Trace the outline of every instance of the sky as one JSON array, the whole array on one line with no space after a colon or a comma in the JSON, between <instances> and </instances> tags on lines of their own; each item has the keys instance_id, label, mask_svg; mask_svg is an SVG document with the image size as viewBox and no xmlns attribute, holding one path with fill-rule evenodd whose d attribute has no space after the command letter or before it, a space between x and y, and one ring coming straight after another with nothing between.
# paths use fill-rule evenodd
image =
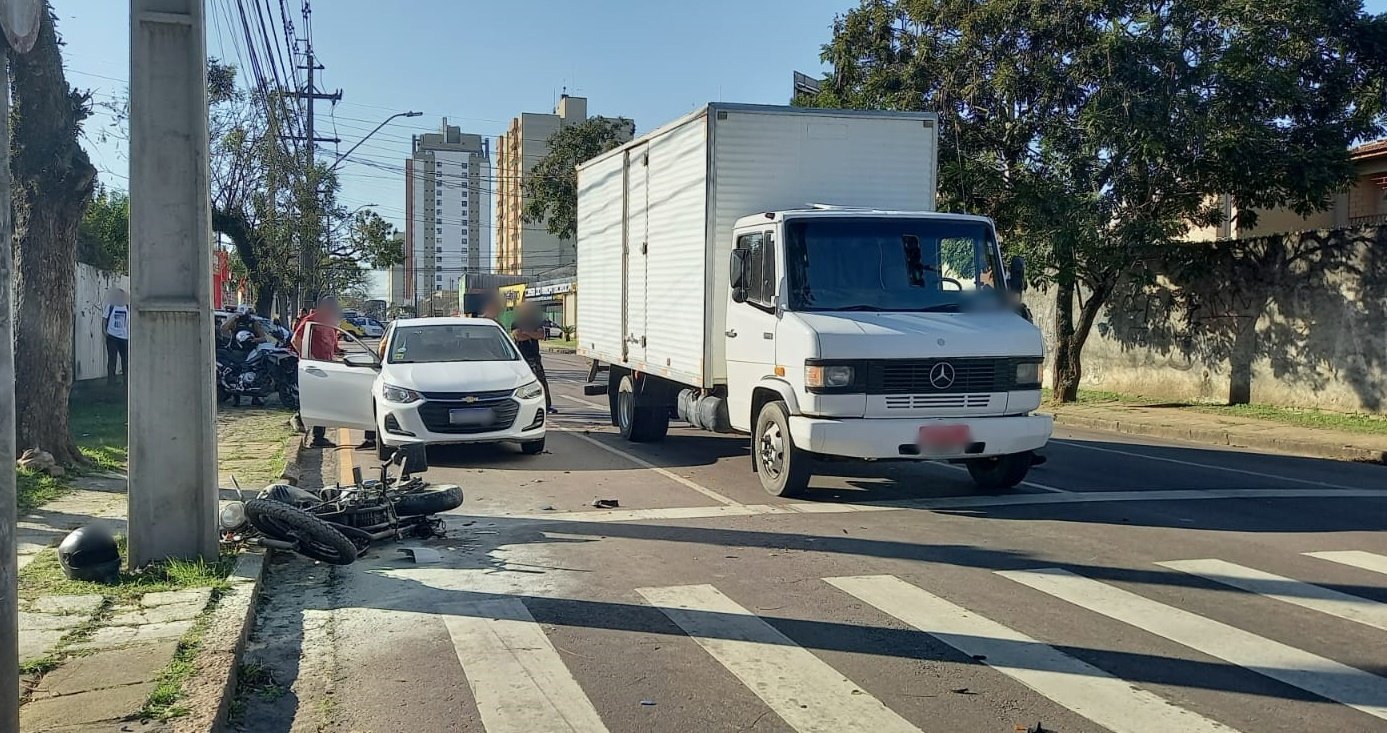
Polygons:
<instances>
[{"instance_id":1,"label":"sky","mask_svg":"<svg viewBox=\"0 0 1387 733\"><path fill-rule=\"evenodd\" d=\"M318 89L344 93L340 104L319 103L318 134L344 140L337 151L344 152L392 113L415 109L425 115L395 121L362 145L353 156L397 167L410 153L410 135L438 129L443 117L466 132L495 137L521 112L551 112L560 92L589 98L589 114L634 118L639 135L710 101L788 104L795 69L818 76L820 47L830 39L833 17L857 5L856 0L702 0L698 3L637 0L318 0L312 3L312 37L322 69ZM125 91L129 74L129 3L118 0L53 0L71 85L92 90L99 107L88 125L85 143L104 184L125 189L127 168L124 142L109 134L112 114L99 106ZM349 162L342 167L342 203L352 208L368 203L401 229L404 223L404 175ZM239 33L232 34L236 0L208 0L207 54L237 63ZM287 0L290 9L299 9L303 0ZM334 153L331 144L319 146L325 156Z\"/></svg>"},{"instance_id":2,"label":"sky","mask_svg":"<svg viewBox=\"0 0 1387 733\"><path fill-rule=\"evenodd\" d=\"M520 112L551 112L560 92L589 98L589 114L632 117L640 135L710 101L787 104L795 69L817 76L825 68L818 59L822 45L830 39L834 17L857 5L857 0L489 0L317 0L312 3L312 37L322 69L318 89L343 92L338 105L319 104L318 134L342 139L341 146L320 145L323 156L345 151L391 114L415 109L424 116L395 121L362 145L353 156L378 165L400 166L409 153L411 135L438 129L443 117L464 132L494 137ZM129 72L129 3L119 0L53 0L71 85L92 90L98 106L87 126L85 144L106 186L126 188L125 144L111 132L112 114L99 105L125 93ZM341 201L351 209L368 203L400 229L404 228L404 174L348 161L341 169ZM236 0L208 0L207 46L209 55L239 64ZM293 12L301 36L301 0L282 0ZM1387 0L1365 0L1367 12L1387 12ZM383 279L377 277L375 290L384 291ZM257 0L239 0L251 8Z\"/></svg>"}]
</instances>

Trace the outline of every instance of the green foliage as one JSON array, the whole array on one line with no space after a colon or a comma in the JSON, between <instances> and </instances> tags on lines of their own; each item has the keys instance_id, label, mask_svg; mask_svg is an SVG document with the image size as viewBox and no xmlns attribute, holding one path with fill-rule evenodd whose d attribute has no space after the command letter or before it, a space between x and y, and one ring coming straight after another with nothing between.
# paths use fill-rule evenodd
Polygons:
<instances>
[{"instance_id":1,"label":"green foliage","mask_svg":"<svg viewBox=\"0 0 1387 733\"><path fill-rule=\"evenodd\" d=\"M1183 239L1193 227L1217 224L1223 216L1213 197L1228 193L1239 203L1239 225L1253 224L1256 208L1287 206L1303 214L1324 206L1353 179L1347 148L1353 141L1382 132L1384 21L1363 15L1360 0L1285 0L1257 5L1235 0L913 0L867 0L840 18L822 57L835 68L819 96L796 101L820 106L935 111L940 115L940 206L986 214L995 218L1010 251L1028 256L1030 276L1055 284L1058 344L1055 383L1071 398L1080 374L1079 350L1119 278L1147 279L1143 254Z\"/></svg>"},{"instance_id":2,"label":"green foliage","mask_svg":"<svg viewBox=\"0 0 1387 733\"><path fill-rule=\"evenodd\" d=\"M112 191L104 186L98 186L85 211L78 230L78 260L101 269L124 273L128 272L128 253L129 197L124 191Z\"/></svg>"},{"instance_id":3,"label":"green foliage","mask_svg":"<svg viewBox=\"0 0 1387 733\"><path fill-rule=\"evenodd\" d=\"M634 133L634 122L625 118L594 117L578 124L562 127L549 138L549 154L538 162L523 182L524 195L529 199L522 213L524 221L531 224L544 224L550 233L564 240L572 239L576 232L577 192L577 165L613 149L630 140Z\"/></svg>"}]
</instances>

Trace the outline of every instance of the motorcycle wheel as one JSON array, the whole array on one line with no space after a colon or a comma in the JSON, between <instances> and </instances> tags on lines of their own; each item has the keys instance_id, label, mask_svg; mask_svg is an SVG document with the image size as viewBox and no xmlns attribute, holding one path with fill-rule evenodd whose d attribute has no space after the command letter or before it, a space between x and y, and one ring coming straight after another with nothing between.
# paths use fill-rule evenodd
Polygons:
<instances>
[{"instance_id":1,"label":"motorcycle wheel","mask_svg":"<svg viewBox=\"0 0 1387 733\"><path fill-rule=\"evenodd\" d=\"M448 511L458 507L463 503L463 493L461 488L457 486L448 486L404 495L395 500L395 511L398 516L411 516L430 515Z\"/></svg>"},{"instance_id":2,"label":"motorcycle wheel","mask_svg":"<svg viewBox=\"0 0 1387 733\"><path fill-rule=\"evenodd\" d=\"M296 552L308 558L335 565L350 565L358 555L358 547L341 532L316 516L287 504L265 499L253 499L245 503L246 517L253 527L270 538L294 544Z\"/></svg>"},{"instance_id":3,"label":"motorcycle wheel","mask_svg":"<svg viewBox=\"0 0 1387 733\"><path fill-rule=\"evenodd\" d=\"M279 399L283 407L290 409L297 409L299 406L299 398L297 390L286 385L281 385L278 390Z\"/></svg>"},{"instance_id":4,"label":"motorcycle wheel","mask_svg":"<svg viewBox=\"0 0 1387 733\"><path fill-rule=\"evenodd\" d=\"M231 396L224 387L219 384L217 386L217 400L218 404L222 404L229 400Z\"/></svg>"}]
</instances>

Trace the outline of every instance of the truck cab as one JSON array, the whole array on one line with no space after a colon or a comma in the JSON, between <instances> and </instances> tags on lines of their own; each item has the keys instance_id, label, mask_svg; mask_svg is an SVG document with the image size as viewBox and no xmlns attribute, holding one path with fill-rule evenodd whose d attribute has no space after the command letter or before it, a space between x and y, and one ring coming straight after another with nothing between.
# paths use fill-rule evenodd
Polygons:
<instances>
[{"instance_id":1,"label":"truck cab","mask_svg":"<svg viewBox=\"0 0 1387 733\"><path fill-rule=\"evenodd\" d=\"M726 408L731 428L753 435L753 461L765 487L775 494L797 494L808 483L809 460L814 454L863 459L932 459L964 462L979 485L999 489L1020 483L1032 463L1032 451L1049 441L1052 418L1032 414L1040 405L1042 342L1038 329L1019 314L1016 305L1022 277L1019 265L1005 275L991 220L981 216L819 207L759 214L740 218L734 226L726 311Z\"/></svg>"}]
</instances>

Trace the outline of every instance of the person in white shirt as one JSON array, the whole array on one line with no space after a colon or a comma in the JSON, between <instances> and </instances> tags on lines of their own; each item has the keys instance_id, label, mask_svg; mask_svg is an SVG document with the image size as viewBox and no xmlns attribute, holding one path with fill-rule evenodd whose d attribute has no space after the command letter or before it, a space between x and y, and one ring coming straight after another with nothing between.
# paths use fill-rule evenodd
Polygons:
<instances>
[{"instance_id":1,"label":"person in white shirt","mask_svg":"<svg viewBox=\"0 0 1387 733\"><path fill-rule=\"evenodd\" d=\"M128 355L129 321L128 295L124 289L117 288L112 291L109 303L105 309L102 322L105 338L107 358L107 386L115 386L118 362L119 360L120 372L128 381Z\"/></svg>"}]
</instances>

